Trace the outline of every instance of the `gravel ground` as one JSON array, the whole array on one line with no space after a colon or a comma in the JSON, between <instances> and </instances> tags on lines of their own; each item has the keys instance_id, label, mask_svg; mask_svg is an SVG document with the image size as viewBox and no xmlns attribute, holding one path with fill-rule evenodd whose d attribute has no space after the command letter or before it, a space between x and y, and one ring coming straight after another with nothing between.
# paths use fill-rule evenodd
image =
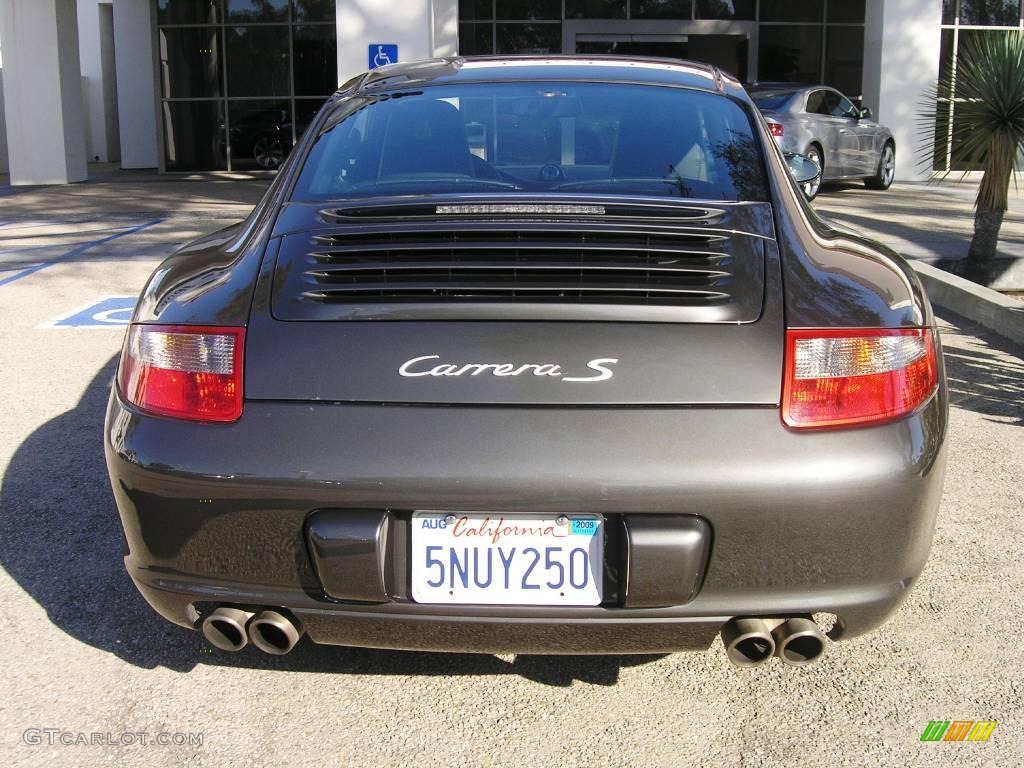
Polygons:
<instances>
[{"instance_id":1,"label":"gravel ground","mask_svg":"<svg viewBox=\"0 0 1024 768\"><path fill-rule=\"evenodd\" d=\"M0 213L0 381L8 403L0 423L0 602L5 608L0 676L0 765L353 765L674 766L678 765L1015 766L1024 764L1024 657L1018 619L1024 611L1024 491L1024 351L951 315L942 320L953 399L947 487L930 562L918 586L892 621L875 634L832 646L823 661L804 670L773 664L751 671L731 668L717 642L708 653L656 657L505 657L386 652L312 646L307 640L288 657L211 652L198 634L170 625L155 615L133 588L120 563L117 521L100 452L100 424L121 334L118 329L78 330L37 327L104 295L137 293L158 259L182 239L238 216L257 197L262 182L239 181L229 187L146 180L27 192L7 198ZM28 728L57 728L73 733L202 733L202 746L109 745L49 746L24 743ZM932 719L996 719L998 725L987 743L921 743L918 736ZM9 277L74 250L75 254L3 285ZM88 243L155 220L145 229L89 248Z\"/></svg>"}]
</instances>

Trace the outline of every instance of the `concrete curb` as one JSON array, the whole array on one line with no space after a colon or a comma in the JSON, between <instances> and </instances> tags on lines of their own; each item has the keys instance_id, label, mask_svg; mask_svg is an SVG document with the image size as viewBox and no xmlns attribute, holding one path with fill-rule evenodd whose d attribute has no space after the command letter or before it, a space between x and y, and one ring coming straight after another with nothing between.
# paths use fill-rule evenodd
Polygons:
<instances>
[{"instance_id":1,"label":"concrete curb","mask_svg":"<svg viewBox=\"0 0 1024 768\"><path fill-rule=\"evenodd\" d=\"M1024 346L1024 302L1009 298L998 292L942 270L920 261L910 261L932 302L975 322L994 332Z\"/></svg>"}]
</instances>

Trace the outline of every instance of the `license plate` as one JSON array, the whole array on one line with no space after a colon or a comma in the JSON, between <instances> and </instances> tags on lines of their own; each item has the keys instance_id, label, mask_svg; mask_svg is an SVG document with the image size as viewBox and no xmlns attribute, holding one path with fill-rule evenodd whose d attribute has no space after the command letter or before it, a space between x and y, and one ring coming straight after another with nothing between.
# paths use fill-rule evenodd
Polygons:
<instances>
[{"instance_id":1,"label":"license plate","mask_svg":"<svg viewBox=\"0 0 1024 768\"><path fill-rule=\"evenodd\" d=\"M603 596L603 557L604 535L603 518L597 515L548 515L416 512L412 519L412 558L411 579L413 600L422 603L460 604L594 606L600 604Z\"/></svg>"}]
</instances>

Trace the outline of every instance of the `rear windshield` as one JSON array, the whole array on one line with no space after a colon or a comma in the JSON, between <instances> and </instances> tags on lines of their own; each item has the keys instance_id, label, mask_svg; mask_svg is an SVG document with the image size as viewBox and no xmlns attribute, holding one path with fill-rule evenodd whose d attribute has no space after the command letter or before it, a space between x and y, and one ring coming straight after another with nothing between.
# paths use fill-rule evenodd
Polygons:
<instances>
[{"instance_id":1,"label":"rear windshield","mask_svg":"<svg viewBox=\"0 0 1024 768\"><path fill-rule=\"evenodd\" d=\"M759 109L772 111L783 109L795 95L795 91L790 90L784 91L754 91L750 93L750 97L755 103Z\"/></svg>"},{"instance_id":2,"label":"rear windshield","mask_svg":"<svg viewBox=\"0 0 1024 768\"><path fill-rule=\"evenodd\" d=\"M300 200L349 199L378 196L465 193L590 193L656 196L728 201L767 201L763 162L746 112L725 96L669 87L584 83L503 83L429 87L421 90L354 97L345 101L328 117L304 165L293 198Z\"/></svg>"}]
</instances>

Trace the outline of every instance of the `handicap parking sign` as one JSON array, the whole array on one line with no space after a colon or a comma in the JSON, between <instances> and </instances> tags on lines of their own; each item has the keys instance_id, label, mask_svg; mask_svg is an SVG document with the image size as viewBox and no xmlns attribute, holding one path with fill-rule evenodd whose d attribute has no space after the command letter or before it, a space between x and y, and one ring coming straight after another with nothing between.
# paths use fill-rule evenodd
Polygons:
<instances>
[{"instance_id":1,"label":"handicap parking sign","mask_svg":"<svg viewBox=\"0 0 1024 768\"><path fill-rule=\"evenodd\" d=\"M110 296L96 301L85 307L60 317L44 325L45 327L64 328L123 328L129 325L136 302L136 296Z\"/></svg>"},{"instance_id":2,"label":"handicap parking sign","mask_svg":"<svg viewBox=\"0 0 1024 768\"><path fill-rule=\"evenodd\" d=\"M368 60L368 69L373 69L390 64L398 63L398 44L386 44L374 43L369 45Z\"/></svg>"}]
</instances>

